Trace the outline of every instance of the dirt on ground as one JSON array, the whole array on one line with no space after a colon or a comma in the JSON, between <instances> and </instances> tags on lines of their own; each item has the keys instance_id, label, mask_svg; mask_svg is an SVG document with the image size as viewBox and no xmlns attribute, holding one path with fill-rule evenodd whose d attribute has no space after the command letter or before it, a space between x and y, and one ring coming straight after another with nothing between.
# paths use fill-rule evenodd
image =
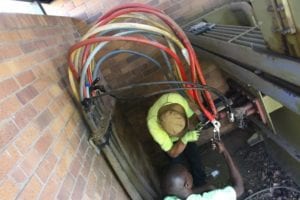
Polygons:
<instances>
[{"instance_id":1,"label":"dirt on ground","mask_svg":"<svg viewBox=\"0 0 300 200\"><path fill-rule=\"evenodd\" d=\"M245 188L245 194L239 199L247 199L250 195L254 195L250 200L300 200L300 194L283 188L279 189L268 189L259 193L258 196L253 194L267 188L273 188L282 186L285 187L290 187L300 191L300 189L286 173L279 166L268 153L264 141L252 146L247 145L247 140L253 133L238 129L223 137L222 139L238 167L244 180ZM228 171L224 159L211 150L209 150L209 144L200 147L202 150L202 157L204 165L207 169L220 171L220 175L213 181L214 185L219 188L224 186L230 184Z\"/></svg>"},{"instance_id":2,"label":"dirt on ground","mask_svg":"<svg viewBox=\"0 0 300 200\"><path fill-rule=\"evenodd\" d=\"M249 196L265 188L277 187L282 186L287 187L291 187L300 190L290 177L286 174L268 154L265 146L263 142L252 147L246 146L242 148L234 154L235 161L239 163L240 170L244 179L245 187L245 193L244 197ZM290 191L286 189L269 189L255 196L250 199L269 200L300 200L300 194L295 192Z\"/></svg>"},{"instance_id":3,"label":"dirt on ground","mask_svg":"<svg viewBox=\"0 0 300 200\"><path fill-rule=\"evenodd\" d=\"M253 194L267 188L272 188L281 186L286 187L290 187L300 191L300 189L286 173L279 166L268 153L263 141L253 146L247 145L247 140L253 133L238 129L237 129L221 138L223 141L233 158L240 171L244 181L245 189L244 195L238 199L257 200L300 200L300 194L286 189L268 189L256 195ZM215 187L220 188L231 184L229 178L228 170L224 159L217 153L210 148L210 144L207 144L200 147L202 158L206 171L210 171L219 170L219 176L210 179L211 182ZM250 195L255 195L248 199L247 199Z\"/></svg>"}]
</instances>

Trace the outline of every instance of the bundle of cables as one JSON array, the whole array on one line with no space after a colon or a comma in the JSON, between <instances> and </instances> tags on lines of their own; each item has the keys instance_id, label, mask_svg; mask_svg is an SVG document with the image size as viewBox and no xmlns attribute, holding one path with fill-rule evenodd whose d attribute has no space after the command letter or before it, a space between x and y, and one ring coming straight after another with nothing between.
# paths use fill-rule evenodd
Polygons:
<instances>
[{"instance_id":1,"label":"bundle of cables","mask_svg":"<svg viewBox=\"0 0 300 200\"><path fill-rule=\"evenodd\" d=\"M82 37L81 41L71 47L68 57L69 71L69 79L75 96L80 103L86 99L93 98L97 95L91 89L95 84L99 78L100 68L101 64L108 58L121 53L128 53L143 57L147 59L154 64L160 67L162 66L158 61L143 53L130 50L115 50L108 53L96 60L97 54L113 41L123 41L156 48L162 55L166 62L167 67L172 71L177 71L175 76L173 72L173 84L180 84L182 88L186 90L186 95L199 106L200 109L208 120L213 123L216 121L217 111L210 93L211 88L207 86L198 60L195 52L191 44L182 29L169 17L162 11L147 5L146 4L126 4L114 8L99 18L96 24ZM186 74L185 66L189 67L190 77ZM201 99L205 100L207 106L203 103ZM158 36L161 40L155 40ZM202 93L197 92L201 88ZM110 94L105 92L103 95Z\"/></svg>"}]
</instances>

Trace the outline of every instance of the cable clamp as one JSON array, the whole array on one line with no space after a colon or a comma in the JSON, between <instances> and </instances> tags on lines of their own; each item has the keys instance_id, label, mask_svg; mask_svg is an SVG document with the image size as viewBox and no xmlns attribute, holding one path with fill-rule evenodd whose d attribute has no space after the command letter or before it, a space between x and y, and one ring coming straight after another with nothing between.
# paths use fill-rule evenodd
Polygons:
<instances>
[{"instance_id":1,"label":"cable clamp","mask_svg":"<svg viewBox=\"0 0 300 200\"><path fill-rule=\"evenodd\" d=\"M92 105L92 99L88 98L84 98L83 102L82 100L81 103L84 108L86 112L87 111L88 111Z\"/></svg>"},{"instance_id":2,"label":"cable clamp","mask_svg":"<svg viewBox=\"0 0 300 200\"><path fill-rule=\"evenodd\" d=\"M92 83L90 87L89 88L90 93L91 93L96 90L99 90L101 92L106 92L104 85L95 85L100 81L100 77L97 77Z\"/></svg>"},{"instance_id":3,"label":"cable clamp","mask_svg":"<svg viewBox=\"0 0 300 200\"><path fill-rule=\"evenodd\" d=\"M221 123L218 121L214 119L214 120L211 121L211 122L214 127L213 131L214 135L213 137L215 137L213 138L220 141L221 140L220 133Z\"/></svg>"}]
</instances>

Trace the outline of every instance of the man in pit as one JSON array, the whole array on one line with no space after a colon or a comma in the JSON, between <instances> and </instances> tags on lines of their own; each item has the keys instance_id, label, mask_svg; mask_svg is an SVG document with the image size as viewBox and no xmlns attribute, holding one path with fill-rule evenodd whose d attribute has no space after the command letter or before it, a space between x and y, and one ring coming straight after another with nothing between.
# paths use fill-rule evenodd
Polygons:
<instances>
[{"instance_id":1,"label":"man in pit","mask_svg":"<svg viewBox=\"0 0 300 200\"><path fill-rule=\"evenodd\" d=\"M161 184L162 191L165 196L164 200L178 200L182 199L191 200L235 200L242 195L244 191L244 187L242 178L239 171L235 165L230 155L225 147L222 142L216 142L217 149L219 153L223 155L229 169L230 175L232 182L232 186L228 186L222 189L216 189L206 192L202 193L203 188L199 188L193 186L193 179L191 175L185 166L179 164L171 166L163 178Z\"/></svg>"},{"instance_id":2,"label":"man in pit","mask_svg":"<svg viewBox=\"0 0 300 200\"><path fill-rule=\"evenodd\" d=\"M160 146L163 151L166 152L170 159L172 164L180 164L187 163L191 170L194 181L194 185L201 186L205 184L205 173L201 162L200 153L196 144L195 143L199 137L199 130L195 130L195 125L197 121L200 111L178 93L169 93L161 96L153 105L148 112L147 123L148 128L153 138Z\"/></svg>"}]
</instances>

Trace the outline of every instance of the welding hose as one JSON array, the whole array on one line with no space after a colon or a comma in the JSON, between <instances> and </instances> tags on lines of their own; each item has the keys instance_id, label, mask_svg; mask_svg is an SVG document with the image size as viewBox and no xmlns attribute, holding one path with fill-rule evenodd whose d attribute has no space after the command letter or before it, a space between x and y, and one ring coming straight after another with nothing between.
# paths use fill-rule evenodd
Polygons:
<instances>
[{"instance_id":1,"label":"welding hose","mask_svg":"<svg viewBox=\"0 0 300 200\"><path fill-rule=\"evenodd\" d=\"M133 9L130 8L126 9L114 12L113 14L102 20L97 23L98 26L102 26L107 24L109 23L116 18L122 15L127 14L133 12L142 12L153 14L162 19L163 19L164 22L170 22L165 24L171 25L170 26L170 27L172 30L177 29L174 33L178 36L176 33L179 31L180 32L180 36L185 36L186 39L182 41L185 43L187 42L185 40L189 41L188 40L184 33L174 21L166 15L160 12L157 12L150 9L140 8L135 8ZM186 60L188 60L188 64L190 61L188 51L184 51L183 54ZM180 37L178 38L182 39L182 37Z\"/></svg>"},{"instance_id":2,"label":"welding hose","mask_svg":"<svg viewBox=\"0 0 300 200\"><path fill-rule=\"evenodd\" d=\"M208 112L205 112L204 107L203 105L202 107L200 107L203 112L204 110L204 113L206 113ZM82 92L81 94L83 94ZM81 83L81 85L82 85L82 84ZM81 88L82 88L82 87L81 86Z\"/></svg>"},{"instance_id":3,"label":"welding hose","mask_svg":"<svg viewBox=\"0 0 300 200\"><path fill-rule=\"evenodd\" d=\"M100 94L97 96L91 98L103 97L102 96L112 95L116 98L121 99L133 99L143 97L141 98L146 98L160 94L168 92L180 91L185 90L196 90L209 91L213 93L220 98L229 113L233 113L233 111L231 107L230 102L226 96L222 94L219 90L213 87L206 85L196 84L191 82L171 81L158 81L154 82L142 83L134 84L130 85L119 88L114 89ZM159 85L171 85L174 84L178 84L187 85L188 87L179 88L175 88L165 89L145 95L130 97L120 97L116 96L116 94L121 92L140 87L150 86Z\"/></svg>"},{"instance_id":4,"label":"welding hose","mask_svg":"<svg viewBox=\"0 0 300 200\"><path fill-rule=\"evenodd\" d=\"M115 50L106 54L99 60L98 61L93 72L93 80L96 80L98 77L98 73L99 75L101 65L108 59L119 54L123 53L127 53L142 57L147 59L157 66L159 68L157 69L162 69L162 67L160 63L156 60L149 56L145 54L140 53L135 51L127 50ZM170 80L168 76L168 74L163 71L164 74L167 79ZM180 87L179 83L177 86L178 87ZM184 93L180 93L183 95L184 95Z\"/></svg>"},{"instance_id":5,"label":"welding hose","mask_svg":"<svg viewBox=\"0 0 300 200\"><path fill-rule=\"evenodd\" d=\"M102 31L103 30L105 34L106 33L115 30L119 25L118 26L112 25L114 26L102 27L104 29L101 30L97 29L95 30L91 33L85 36L84 38L87 38L91 36L91 35L95 35L96 33L102 35L100 31ZM176 38L175 38L167 33L167 32L162 33L161 31L160 31L155 32L154 30L153 34L165 34L170 37L170 39L174 40L174 42L176 42ZM87 51L86 47L84 51L84 57L83 55L84 61L82 62L83 64L86 60ZM147 26L147 27L142 28L141 30L146 31L152 27ZM126 27L124 23L122 26L122 27L130 29L129 25L130 27L130 25L126 24ZM181 45L177 39L177 44L181 46L181 48L183 47L182 44ZM127 33L130 34L137 33L137 31L135 32ZM126 34L115 34L118 35L128 35ZM138 24L135 24L135 26L137 25L138 27ZM133 27L130 28L135 29L134 27ZM72 70L73 72L74 74L74 70ZM77 76L76 73L75 76ZM168 39L167 40L168 42ZM90 82L91 84L91 81Z\"/></svg>"},{"instance_id":6,"label":"welding hose","mask_svg":"<svg viewBox=\"0 0 300 200\"><path fill-rule=\"evenodd\" d=\"M194 82L196 81L195 76L196 72L198 73L198 76L201 82L206 84L204 79L201 79L201 69L196 71L195 66L196 67L199 67L199 64L197 64L197 58L195 57L195 53L191 47L191 45L187 39L183 32L177 25L177 24L172 21L168 16L166 16L162 13L154 13L160 11L147 7L152 11L140 9L137 11L142 12L143 12L155 14L170 26L174 31L182 39L184 43L187 47L188 52L189 52L191 68L193 80ZM112 20L119 15L124 14L122 13L118 13L113 11L112 14L115 16L110 16L111 19ZM109 22L110 20L110 19L105 18L106 22L101 21L101 18L100 19L101 22L98 25L104 24ZM131 11L127 9L126 12L129 13L129 11L131 12L135 12L138 10L132 10L131 8ZM192 94L193 95L195 100L196 97L195 97L197 93L193 92ZM197 104L201 104L198 102L200 102L198 98ZM140 7L140 4L137 4L137 7ZM183 76L183 80L188 80L184 78ZM210 105L211 105L211 102L208 101ZM102 19L104 19L104 15L103 17ZM183 74L185 74L181 72L183 71L180 72ZM121 11L124 12L124 10ZM109 16L109 15L110 14L106 15ZM208 92L204 93L207 94L207 93ZM185 36L185 37L181 37L184 36Z\"/></svg>"},{"instance_id":7,"label":"welding hose","mask_svg":"<svg viewBox=\"0 0 300 200\"><path fill-rule=\"evenodd\" d=\"M93 81L96 79L99 73L99 69L101 64L107 59L110 57L120 53L128 53L132 54L146 58L156 65L158 68L162 68L161 64L157 61L149 56L146 55L135 51L129 50L115 50L114 53L109 53L104 56L98 61L94 70L93 71ZM163 57L165 61L169 71L172 76L172 77L175 81L175 76L173 72L171 64L166 54L162 49L159 50ZM126 32L122 32L122 34L116 34L115 36L121 36L132 34L143 33L145 32L137 31L130 31ZM150 36L145 35L144 37L145 37L153 41L156 41L149 35ZM167 77L169 81L170 79L167 74L164 75Z\"/></svg>"},{"instance_id":8,"label":"welding hose","mask_svg":"<svg viewBox=\"0 0 300 200\"><path fill-rule=\"evenodd\" d=\"M118 30L122 29L129 30L141 30L146 32L155 34L160 35L165 37L169 45L169 49L170 47L175 53L175 50L170 41L173 41L179 48L183 54L183 56L185 51L186 53L186 50L182 43L173 35L169 33L164 30L151 26L137 23L117 23L113 24L110 24L104 25L98 28L96 28L92 31L85 35L84 36L82 39L83 40L89 38L94 35L96 35L104 31L104 32ZM181 73L177 73L180 74L180 79L181 77ZM181 71L177 69L177 72ZM86 52L83 54L86 55ZM85 58L87 57L82 57Z\"/></svg>"},{"instance_id":9,"label":"welding hose","mask_svg":"<svg viewBox=\"0 0 300 200\"><path fill-rule=\"evenodd\" d=\"M126 53L131 54L142 57L146 59L147 59L154 64L160 69L162 68L161 64L156 60L149 56L145 54L130 50L115 50L106 54L102 57L100 58L96 64L95 68L93 72L93 80L96 80L100 70L100 68L104 61L105 61L110 58L119 54ZM167 77L166 73L165 76Z\"/></svg>"},{"instance_id":10,"label":"welding hose","mask_svg":"<svg viewBox=\"0 0 300 200\"><path fill-rule=\"evenodd\" d=\"M144 20L147 20L149 22L153 22L150 24L154 24L160 28L164 30L168 29L169 28L158 23L154 23L153 20L149 19L145 16L144 17L140 16L135 17L138 18L136 17L141 18ZM130 15L139 15L136 13L132 14ZM97 25L96 23L96 26L95 26L91 29L95 29L96 27ZM130 16L126 15L128 16L124 15L127 17L131 16L129 15ZM178 72L179 72L178 68L177 71ZM170 42L168 41L167 41L168 43ZM178 73L179 75L181 74L179 73ZM122 17L124 16L119 16ZM90 30L89 33L91 32Z\"/></svg>"},{"instance_id":11,"label":"welding hose","mask_svg":"<svg viewBox=\"0 0 300 200\"><path fill-rule=\"evenodd\" d=\"M174 36L170 35L166 32L163 31L156 28L145 25L135 23L121 23L123 24L118 23L118 24L109 25L108 27L101 27L103 31L104 30L107 31L107 29L110 30L119 29L117 28L123 27L128 29L131 28L135 28L135 29L139 28L146 31L150 31L148 30L154 31L154 33L162 34L163 35L168 37L174 41L182 50L182 51L186 51L182 45ZM96 29L90 32L86 35L85 35L83 39L91 36L96 34L98 32L102 30L100 30L96 28ZM178 69L177 71L179 71ZM180 74L179 72L178 74ZM133 27L130 27L131 26ZM112 29L109 29L110 28Z\"/></svg>"},{"instance_id":12,"label":"welding hose","mask_svg":"<svg viewBox=\"0 0 300 200\"><path fill-rule=\"evenodd\" d=\"M127 20L126 22L131 19L136 19L144 21L147 23L159 28L162 30L169 32L172 31L168 26L164 26L163 24L156 22L152 19L147 16L139 14L140 13L133 13L126 15L122 15L111 21L110 23L112 23L116 20L124 19ZM170 72L175 80L175 76L168 58L167 57L165 52L161 50L160 49L161 54L162 54ZM166 38L167 43L171 50L173 50L175 53L175 48L171 42ZM91 30L96 28L97 27L97 23L92 29L89 30ZM149 39L154 40L152 37L149 37ZM176 68L176 69L178 73L177 66ZM177 74L180 75L180 73Z\"/></svg>"},{"instance_id":13,"label":"welding hose","mask_svg":"<svg viewBox=\"0 0 300 200\"><path fill-rule=\"evenodd\" d=\"M115 18L121 15L126 14L133 12L142 12L150 14L153 14L158 17L163 21L170 26L170 27L174 32L182 41L184 43L187 50L186 56L189 55L190 64L192 73L192 78L193 82L196 82L196 75L201 82L204 86L206 83L199 63L197 60L196 55L189 41L184 33L174 21L166 15L165 14L150 7L145 8L145 6L141 5L140 4L140 8L136 3L133 7L133 5L129 5L121 6L116 9L112 10L108 12L111 13L101 17L98 21L97 25L103 25L108 23ZM217 112L215 106L213 102L210 94L206 91L204 93L210 107L213 112L213 116L209 113L205 113L209 115L210 116L207 116L211 121L214 120L214 116ZM201 109L199 96L198 96L195 91L192 95L200 107ZM185 79L183 78L183 80L187 80Z\"/></svg>"},{"instance_id":14,"label":"welding hose","mask_svg":"<svg viewBox=\"0 0 300 200\"><path fill-rule=\"evenodd\" d=\"M137 42L148 45L164 50L168 55L172 57L180 68L180 70L184 70L183 65L181 61L177 55L167 47L159 43L143 39L139 39L134 37L126 37L120 36L116 37L112 36L102 36L104 37L99 37L95 38L87 39L76 44L72 46L69 52L68 58L68 63L71 69L75 69L71 59L74 51L86 45L93 44L98 42L109 41L128 41ZM84 78L86 75L87 65L85 65L82 71L83 72L83 76L80 80L80 87L84 86ZM80 89L80 97L82 101L83 99L83 94Z\"/></svg>"},{"instance_id":15,"label":"welding hose","mask_svg":"<svg viewBox=\"0 0 300 200\"><path fill-rule=\"evenodd\" d=\"M127 18L132 16L132 15L137 18L141 19L146 20L149 22L152 22L152 24L156 24L155 25L160 27L162 29L167 30L164 28L168 28L165 26L165 27L158 23L154 23L153 20L151 20L144 16L134 16L137 15L136 13L134 14L132 14L128 16L129 15L119 16L120 17L125 17L127 20ZM91 30L91 31L88 32L87 37L90 37L88 36L93 35L92 31L92 29L96 29L96 26L94 26ZM183 51L185 51L184 49ZM179 74L180 76L180 73Z\"/></svg>"},{"instance_id":16,"label":"welding hose","mask_svg":"<svg viewBox=\"0 0 300 200\"><path fill-rule=\"evenodd\" d=\"M95 28L94 30L83 36L82 40L84 40L92 36L93 35L95 35L100 32L105 31L110 31L123 29L128 30L133 30L131 29L137 30L141 30L158 34L158 35L162 35L174 42L181 50L182 51L186 50L182 43L173 35L166 31L152 26L136 23L113 23L115 24L110 24L104 25L100 27Z\"/></svg>"},{"instance_id":17,"label":"welding hose","mask_svg":"<svg viewBox=\"0 0 300 200\"><path fill-rule=\"evenodd\" d=\"M103 42L101 43L95 47L93 51L86 60L85 64L82 70L81 77L81 79L79 80L85 80L86 71L88 68L95 55L106 45L109 43L107 42ZM139 33L139 31L127 31L129 32L124 32L113 35L115 36L120 36L132 34ZM83 96L82 96L84 92L82 91L85 89L85 85L84 82L80 81L80 94L82 100L83 98ZM77 55L74 56L77 58L79 58L79 52L77 52ZM90 83L91 85L91 82Z\"/></svg>"},{"instance_id":18,"label":"welding hose","mask_svg":"<svg viewBox=\"0 0 300 200\"><path fill-rule=\"evenodd\" d=\"M136 13L132 13L127 15L122 15L114 19L117 20L122 20L126 19L125 20L133 19L137 20L136 19L144 21L147 23L152 25L153 26L161 29L168 32L173 31L167 27L159 23L154 21L154 20L147 17L143 15ZM114 22L113 20L109 23L113 23Z\"/></svg>"}]
</instances>

